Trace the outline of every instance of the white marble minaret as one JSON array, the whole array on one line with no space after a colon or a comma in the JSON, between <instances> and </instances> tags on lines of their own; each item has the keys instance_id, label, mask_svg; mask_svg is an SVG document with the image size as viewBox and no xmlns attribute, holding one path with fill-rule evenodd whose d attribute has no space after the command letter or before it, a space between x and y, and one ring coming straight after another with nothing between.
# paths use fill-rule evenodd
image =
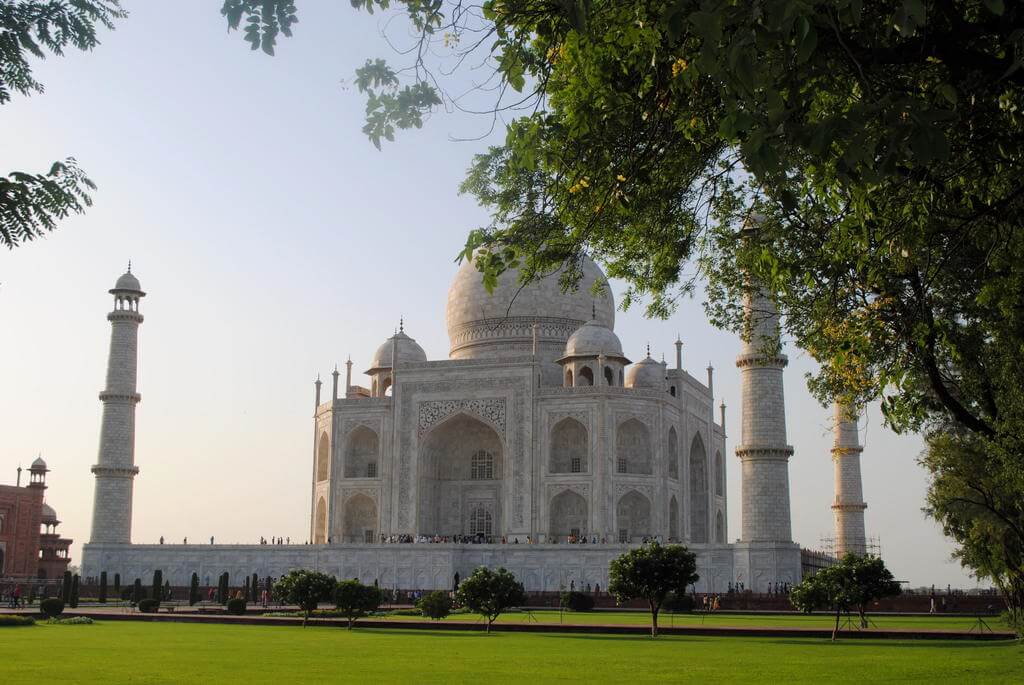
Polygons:
<instances>
[{"instance_id":1,"label":"white marble minaret","mask_svg":"<svg viewBox=\"0 0 1024 685\"><path fill-rule=\"evenodd\" d=\"M863 500L860 459L863 449L859 443L856 413L837 402L834 406L834 444L831 452L834 465L834 486L835 498L832 506L835 529L835 552L840 558L847 553L864 555L866 551L864 512L867 506Z\"/></svg>"},{"instance_id":2,"label":"white marble minaret","mask_svg":"<svg viewBox=\"0 0 1024 685\"><path fill-rule=\"evenodd\" d=\"M110 293L114 296L114 309L107 316L112 328L105 389L98 395L103 404L103 415L97 464L92 467L96 480L90 543L131 543L131 529L133 481L138 469L134 464L135 408L141 397L136 391L138 328L144 317L138 311L139 300L145 295L129 264L128 271L119 278Z\"/></svg>"},{"instance_id":3,"label":"white marble minaret","mask_svg":"<svg viewBox=\"0 0 1024 685\"><path fill-rule=\"evenodd\" d=\"M743 301L749 326L749 339L745 340L735 365L740 369L742 400L741 441L735 450L742 463L742 524L741 541L746 542L788 542L792 541L788 468L793 449L787 442L783 381L783 371L789 360L781 353L778 311L773 301L760 290L750 290Z\"/></svg>"}]
</instances>

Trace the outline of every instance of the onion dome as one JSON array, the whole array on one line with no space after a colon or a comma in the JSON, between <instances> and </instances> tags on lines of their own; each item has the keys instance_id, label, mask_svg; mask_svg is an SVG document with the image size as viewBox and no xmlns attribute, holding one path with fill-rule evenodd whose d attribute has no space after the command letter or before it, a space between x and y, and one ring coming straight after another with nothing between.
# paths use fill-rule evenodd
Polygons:
<instances>
[{"instance_id":1,"label":"onion dome","mask_svg":"<svg viewBox=\"0 0 1024 685\"><path fill-rule=\"evenodd\" d=\"M594 358L602 355L610 359L618 360L625 364L630 363L623 354L621 343L617 335L608 327L596 320L590 320L578 328L569 338L566 344L563 357L557 361L561 362L576 357Z\"/></svg>"},{"instance_id":2,"label":"onion dome","mask_svg":"<svg viewBox=\"0 0 1024 685\"><path fill-rule=\"evenodd\" d=\"M55 525L59 523L56 512L52 507L45 503L43 503L41 511L41 523Z\"/></svg>"},{"instance_id":3,"label":"onion dome","mask_svg":"<svg viewBox=\"0 0 1024 685\"><path fill-rule=\"evenodd\" d=\"M129 262L128 270L118 278L113 289L109 291L111 294L124 293L133 293L145 295L141 288L140 282L131 271L131 266Z\"/></svg>"},{"instance_id":4,"label":"onion dome","mask_svg":"<svg viewBox=\"0 0 1024 685\"><path fill-rule=\"evenodd\" d=\"M666 364L652 359L648 353L647 357L629 367L626 374L626 386L633 388L648 388L663 389L666 379Z\"/></svg>"},{"instance_id":5,"label":"onion dome","mask_svg":"<svg viewBox=\"0 0 1024 685\"><path fill-rule=\"evenodd\" d=\"M29 470L32 471L40 471L44 472L48 471L47 464L41 457L37 457L32 463Z\"/></svg>"},{"instance_id":6,"label":"onion dome","mask_svg":"<svg viewBox=\"0 0 1024 685\"><path fill-rule=\"evenodd\" d=\"M378 347L373 356L370 369L365 373L369 374L382 369L391 369L392 359L396 357L400 364L411 362L420 362L427 361L427 355L419 344L400 329L398 333L391 337ZM397 344L397 355L395 353Z\"/></svg>"},{"instance_id":7,"label":"onion dome","mask_svg":"<svg viewBox=\"0 0 1024 685\"><path fill-rule=\"evenodd\" d=\"M491 293L485 288L482 275L471 260L464 260L457 272L448 291L446 317L450 346L450 357L454 359L501 359L532 354L535 331L541 360L552 362L561 354L570 335L586 322L593 319L609 329L614 327L614 301L604 273L593 260L584 257L580 266L582 274L577 289L564 291L559 280L564 271L558 270L540 279L524 285L519 282L519 270L511 269L501 274ZM594 284L599 284L600 292L594 292Z\"/></svg>"}]
</instances>

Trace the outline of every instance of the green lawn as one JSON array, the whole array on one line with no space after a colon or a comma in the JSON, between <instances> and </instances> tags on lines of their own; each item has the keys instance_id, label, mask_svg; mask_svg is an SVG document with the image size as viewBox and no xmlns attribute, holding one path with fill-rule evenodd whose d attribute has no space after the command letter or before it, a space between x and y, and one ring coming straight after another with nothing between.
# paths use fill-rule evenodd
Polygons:
<instances>
[{"instance_id":1,"label":"green lawn","mask_svg":"<svg viewBox=\"0 0 1024 685\"><path fill-rule=\"evenodd\" d=\"M779 627L832 628L834 624L834 617L822 615L784 614L710 614L703 618L698 614L669 614L663 612L659 617L659 626L686 626ZM645 611L615 611L563 612L544 610L527 614L523 612L510 612L499 617L498 623L516 623L534 621L545 624L605 624L650 625L650 613ZM868 616L877 628L945 630L968 630L977 622L973 616L874 616ZM445 620L478 622L482 619L476 614L455 614ZM994 630L1008 630L998 617L985 617L986 624ZM413 616L388 616L385 620L429 620Z\"/></svg>"},{"instance_id":2,"label":"green lawn","mask_svg":"<svg viewBox=\"0 0 1024 685\"><path fill-rule=\"evenodd\" d=\"M622 683L697 680L709 682L948 682L1020 682L1024 667L1024 648L1019 643L850 640L833 644L824 640L663 637L656 640L644 637L598 635L576 636L561 635L357 629L125 622L102 622L89 626L46 626L0 629L0 682L220 682L271 683L359 681L370 682L541 682L577 680Z\"/></svg>"}]
</instances>

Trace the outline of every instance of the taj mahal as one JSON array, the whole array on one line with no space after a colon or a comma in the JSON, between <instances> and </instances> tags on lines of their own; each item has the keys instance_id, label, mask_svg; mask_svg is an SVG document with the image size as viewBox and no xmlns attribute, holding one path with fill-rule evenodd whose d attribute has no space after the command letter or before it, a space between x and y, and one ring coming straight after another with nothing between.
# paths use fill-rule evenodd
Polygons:
<instances>
[{"instance_id":1,"label":"taj mahal","mask_svg":"<svg viewBox=\"0 0 1024 685\"><path fill-rule=\"evenodd\" d=\"M562 290L557 273L521 287L515 271L506 272L490 294L473 264L464 260L448 291L446 315L450 347L446 358L431 357L401 325L364 365L367 385L353 384L353 360L334 372L329 396L316 380L309 499L311 545L131 544L132 484L139 471L134 455L134 417L137 404L136 372L142 286L129 269L113 287L112 332L98 461L91 538L83 548L82 575L88 579L105 572L146 579L158 568L173 585L187 585L193 571L205 582L222 574L278 576L294 568L314 569L390 588L421 590L450 588L456 573L465 577L480 565L508 567L531 592L607 585L609 561L648 540L684 543L698 555L698 592L722 591L731 584L761 591L772 583L797 583L802 576L801 547L791 537L789 466L783 375L788 359L778 352L779 319L771 300L753 291L744 302L751 330L748 341L737 340L736 366L742 382L740 441L728 452L724 405L715 406L713 369L700 379L683 370L682 341L677 340L674 366L652 358L628 359L615 332L615 303L600 267L585 258L578 289ZM832 506L838 551L865 551L857 418L837 407L835 417L835 502ZM726 466L737 457L741 475L741 532L729 533Z\"/></svg>"}]
</instances>

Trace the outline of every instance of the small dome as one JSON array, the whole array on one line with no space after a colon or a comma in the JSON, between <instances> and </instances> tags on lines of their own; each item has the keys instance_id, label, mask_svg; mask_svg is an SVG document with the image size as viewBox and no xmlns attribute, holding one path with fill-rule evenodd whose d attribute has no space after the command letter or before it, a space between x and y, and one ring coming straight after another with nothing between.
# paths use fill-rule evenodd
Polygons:
<instances>
[{"instance_id":1,"label":"small dome","mask_svg":"<svg viewBox=\"0 0 1024 685\"><path fill-rule=\"evenodd\" d=\"M114 290L122 290L142 292L139 280L129 271L119 277L115 285Z\"/></svg>"},{"instance_id":2,"label":"small dome","mask_svg":"<svg viewBox=\"0 0 1024 685\"><path fill-rule=\"evenodd\" d=\"M59 523L56 512L52 507L45 503L42 506L41 522L45 524L55 524Z\"/></svg>"},{"instance_id":3,"label":"small dome","mask_svg":"<svg viewBox=\"0 0 1024 685\"><path fill-rule=\"evenodd\" d=\"M578 328L569 338L566 344L563 359L574 357L595 357L601 355L611 358L620 358L628 363L623 355L621 343L618 337L610 328L595 320L590 320Z\"/></svg>"},{"instance_id":4,"label":"small dome","mask_svg":"<svg viewBox=\"0 0 1024 685\"><path fill-rule=\"evenodd\" d=\"M48 470L46 462L40 457L37 457L32 463L30 467L30 471L46 471Z\"/></svg>"},{"instance_id":5,"label":"small dome","mask_svg":"<svg viewBox=\"0 0 1024 685\"><path fill-rule=\"evenodd\" d=\"M630 366L626 374L626 386L634 388L663 388L666 378L666 364L652 359L648 354L646 358Z\"/></svg>"},{"instance_id":6,"label":"small dome","mask_svg":"<svg viewBox=\"0 0 1024 685\"><path fill-rule=\"evenodd\" d=\"M397 343L397 357L400 364L408 362L420 362L427 361L426 353L416 341L401 330L378 347L372 358L371 366L368 373L378 369L391 368L394 347Z\"/></svg>"}]
</instances>

